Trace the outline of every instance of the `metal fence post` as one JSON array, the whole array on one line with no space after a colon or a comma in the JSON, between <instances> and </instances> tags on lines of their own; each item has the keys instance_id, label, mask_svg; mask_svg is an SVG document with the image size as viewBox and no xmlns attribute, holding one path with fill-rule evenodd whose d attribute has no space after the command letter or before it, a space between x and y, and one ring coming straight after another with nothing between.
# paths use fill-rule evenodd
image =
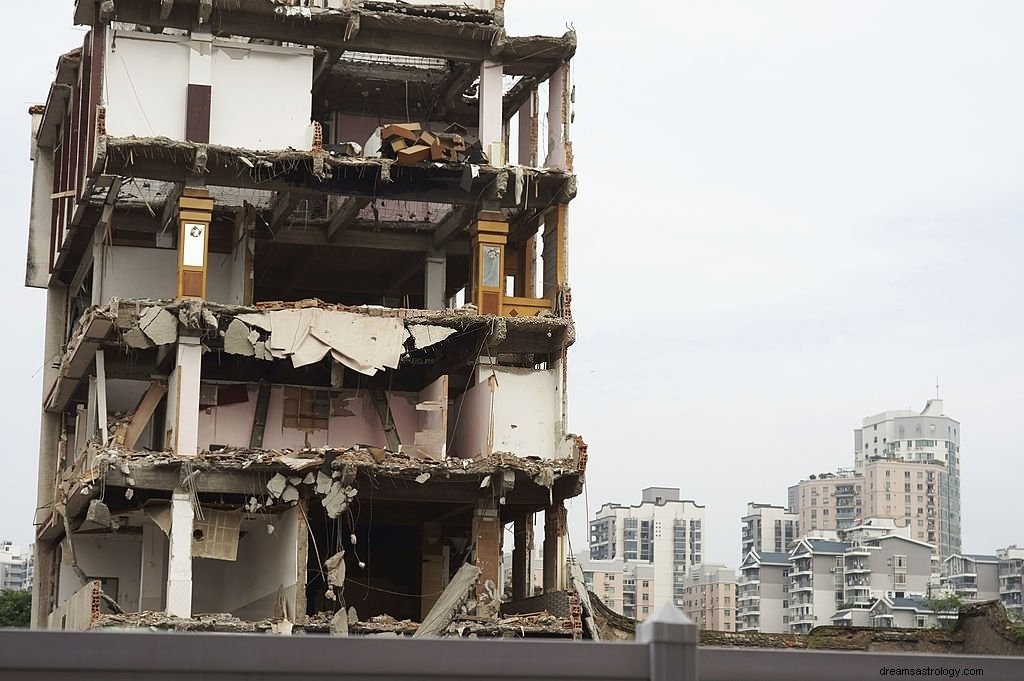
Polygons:
<instances>
[{"instance_id":1,"label":"metal fence post","mask_svg":"<svg viewBox=\"0 0 1024 681\"><path fill-rule=\"evenodd\" d=\"M636 642L648 646L650 681L698 681L698 626L680 610L670 603L665 603L656 610L652 616L640 624L637 630Z\"/></svg>"}]
</instances>

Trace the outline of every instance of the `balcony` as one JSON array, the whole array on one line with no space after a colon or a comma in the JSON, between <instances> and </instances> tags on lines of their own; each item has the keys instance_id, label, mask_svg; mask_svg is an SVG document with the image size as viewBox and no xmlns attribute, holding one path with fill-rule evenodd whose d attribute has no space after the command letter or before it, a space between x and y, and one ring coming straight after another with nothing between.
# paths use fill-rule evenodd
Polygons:
<instances>
[{"instance_id":1,"label":"balcony","mask_svg":"<svg viewBox=\"0 0 1024 681\"><path fill-rule=\"evenodd\" d=\"M794 582L789 591L793 594L804 592L813 592L814 588L813 584L810 580L805 582Z\"/></svg>"},{"instance_id":2,"label":"balcony","mask_svg":"<svg viewBox=\"0 0 1024 681\"><path fill-rule=\"evenodd\" d=\"M859 561L851 561L846 563L845 568L845 574L859 574L870 573L871 571L867 564Z\"/></svg>"},{"instance_id":3,"label":"balcony","mask_svg":"<svg viewBox=\"0 0 1024 681\"><path fill-rule=\"evenodd\" d=\"M867 547L863 546L854 546L846 549L845 554L847 556L871 556L871 551Z\"/></svg>"}]
</instances>

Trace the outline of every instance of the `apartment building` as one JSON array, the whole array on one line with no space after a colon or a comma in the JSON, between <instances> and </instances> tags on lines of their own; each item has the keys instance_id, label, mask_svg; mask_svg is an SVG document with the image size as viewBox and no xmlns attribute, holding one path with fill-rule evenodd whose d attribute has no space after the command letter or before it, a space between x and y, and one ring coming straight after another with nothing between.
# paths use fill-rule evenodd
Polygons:
<instances>
[{"instance_id":1,"label":"apartment building","mask_svg":"<svg viewBox=\"0 0 1024 681\"><path fill-rule=\"evenodd\" d=\"M932 578L932 546L917 540L894 534L881 537L867 538L854 537L846 546L841 564L837 562L837 573L841 572L843 577L842 602L858 608L867 608L874 600L887 596L895 598L926 595Z\"/></svg>"},{"instance_id":2,"label":"apartment building","mask_svg":"<svg viewBox=\"0 0 1024 681\"><path fill-rule=\"evenodd\" d=\"M750 551L739 568L740 576L737 582L737 630L742 631L756 631L766 633L786 633L790 631L789 621L790 593L790 572L792 567L788 553Z\"/></svg>"},{"instance_id":3,"label":"apartment building","mask_svg":"<svg viewBox=\"0 0 1024 681\"><path fill-rule=\"evenodd\" d=\"M855 430L855 468L812 475L788 489L789 510L797 515L800 531L805 534L821 531L842 531L860 523L866 518L891 519L911 524L911 537L935 546L935 573L943 559L960 551L961 537L959 458L959 423L942 415L942 400L930 400L922 412L893 411L866 418L862 428Z\"/></svg>"},{"instance_id":4,"label":"apartment building","mask_svg":"<svg viewBox=\"0 0 1024 681\"><path fill-rule=\"evenodd\" d=\"M476 618L494 619L506 525L511 531L514 598L528 596L534 516L544 517L543 589L552 594L566 588L565 500L580 494L587 457L584 441L568 432L565 363L575 337L568 274L568 207L576 188L570 137L574 35L523 38L506 35L503 8L490 1L414 3L359 0L261 1L76 0L73 18L84 30L84 44L60 57L46 103L31 108L34 171L26 284L47 290L35 556L34 625L56 627L94 621L95 584L133 623L219 612L248 623L270 619L301 627L315 613L335 612L331 631L347 629L346 601L363 621L380 614L423 621L446 589L472 596Z\"/></svg>"},{"instance_id":5,"label":"apartment building","mask_svg":"<svg viewBox=\"0 0 1024 681\"><path fill-rule=\"evenodd\" d=\"M584 580L591 592L597 595L607 607L628 617L641 621L645 619L654 611L655 599L655 569L653 565L635 562L615 561L596 561L581 559L579 563L584 575Z\"/></svg>"},{"instance_id":6,"label":"apartment building","mask_svg":"<svg viewBox=\"0 0 1024 681\"><path fill-rule=\"evenodd\" d=\"M941 575L941 591L954 594L966 602L999 600L999 558L995 555L963 554L954 554L943 561Z\"/></svg>"},{"instance_id":7,"label":"apartment building","mask_svg":"<svg viewBox=\"0 0 1024 681\"><path fill-rule=\"evenodd\" d=\"M33 567L32 546L26 547L15 545L9 541L2 541L0 545L0 589L32 591Z\"/></svg>"},{"instance_id":8,"label":"apartment building","mask_svg":"<svg viewBox=\"0 0 1024 681\"><path fill-rule=\"evenodd\" d=\"M721 564L706 564L692 568L685 578L684 602L682 609L700 628L717 631L737 631L737 576L735 571Z\"/></svg>"},{"instance_id":9,"label":"apartment building","mask_svg":"<svg viewBox=\"0 0 1024 681\"><path fill-rule=\"evenodd\" d=\"M859 519L864 518L863 496L863 478L854 474L851 469L841 469L834 473L829 472L812 475L788 489L789 506L788 510L796 517L800 534L815 536L823 532L835 532L853 526Z\"/></svg>"},{"instance_id":10,"label":"apartment building","mask_svg":"<svg viewBox=\"0 0 1024 681\"><path fill-rule=\"evenodd\" d=\"M829 623L831 617L843 602L843 557L848 545L833 541L805 538L800 540L789 554L790 566L789 579L789 628L794 633L807 633L816 626Z\"/></svg>"},{"instance_id":11,"label":"apartment building","mask_svg":"<svg viewBox=\"0 0 1024 681\"><path fill-rule=\"evenodd\" d=\"M781 506L749 502L745 514L741 520L741 558L747 556L751 550L781 553L789 550L790 546L799 537L799 524L798 515Z\"/></svg>"},{"instance_id":12,"label":"apartment building","mask_svg":"<svg viewBox=\"0 0 1024 681\"><path fill-rule=\"evenodd\" d=\"M999 560L998 571L999 586L998 584L999 597L1004 606L1008 611L1024 615L1024 548L1018 548L1015 544L1006 548L998 550L996 554Z\"/></svg>"},{"instance_id":13,"label":"apartment building","mask_svg":"<svg viewBox=\"0 0 1024 681\"><path fill-rule=\"evenodd\" d=\"M961 551L960 462L960 423L944 415L942 399L932 399L919 414L911 410L890 411L864 418L862 428L854 430L855 472L866 479L865 515L872 517L912 517L922 540L936 545L938 556L942 559ZM875 468L873 477L871 462L880 462ZM901 464L917 464L912 468Z\"/></svg>"},{"instance_id":14,"label":"apartment building","mask_svg":"<svg viewBox=\"0 0 1024 681\"><path fill-rule=\"evenodd\" d=\"M604 504L590 523L590 558L595 561L608 560L653 564L655 572L655 603L672 602L682 608L685 591L685 574L693 567L702 564L704 540L705 508L690 500L681 500L679 488L652 487L643 490L641 503L632 507L611 503Z\"/></svg>"}]
</instances>

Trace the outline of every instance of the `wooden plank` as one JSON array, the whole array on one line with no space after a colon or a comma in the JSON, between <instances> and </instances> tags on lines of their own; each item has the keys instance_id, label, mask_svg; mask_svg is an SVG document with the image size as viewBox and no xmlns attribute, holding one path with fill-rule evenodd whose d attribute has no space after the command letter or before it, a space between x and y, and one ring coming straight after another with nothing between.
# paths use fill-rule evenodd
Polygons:
<instances>
[{"instance_id":1,"label":"wooden plank","mask_svg":"<svg viewBox=\"0 0 1024 681\"><path fill-rule=\"evenodd\" d=\"M168 390L167 384L161 381L153 381L137 406L130 422L126 428L123 445L129 449L133 449L146 426L150 421L158 405Z\"/></svg>"},{"instance_id":2,"label":"wooden plank","mask_svg":"<svg viewBox=\"0 0 1024 681\"><path fill-rule=\"evenodd\" d=\"M186 118L186 140L190 142L208 144L210 140L210 131L212 88L208 85L189 84L187 91Z\"/></svg>"}]
</instances>

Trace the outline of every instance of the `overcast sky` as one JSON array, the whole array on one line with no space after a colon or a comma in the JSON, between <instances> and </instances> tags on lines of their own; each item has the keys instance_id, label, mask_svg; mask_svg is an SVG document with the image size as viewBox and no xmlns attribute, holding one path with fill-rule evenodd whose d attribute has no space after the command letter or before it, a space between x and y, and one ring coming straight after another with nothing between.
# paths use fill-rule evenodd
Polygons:
<instances>
[{"instance_id":1,"label":"overcast sky","mask_svg":"<svg viewBox=\"0 0 1024 681\"><path fill-rule=\"evenodd\" d=\"M1024 268L1024 178L1023 3L866 0L639 2L507 0L510 33L562 33L570 23L579 33L573 142L581 190L571 209L573 309L580 337L571 354L571 427L590 443L587 495L572 502L571 537L575 551L586 547L585 504L637 503L643 486L675 486L707 509L707 559L738 565L741 516L747 501L786 503L786 487L807 475L853 464L852 431L864 416L889 409L922 408L940 380L947 415L962 422L964 549L981 554L1024 540L1014 501L1022 486L1021 412ZM83 33L71 27L71 0L36 0L4 7L5 96L0 101L0 128L7 161L0 169L6 232L0 282L6 304L0 348L6 361L1 423L5 484L0 499L0 537L28 543L34 505L44 294L23 285L30 179L27 106L44 101L58 55L80 44Z\"/></svg>"}]
</instances>

